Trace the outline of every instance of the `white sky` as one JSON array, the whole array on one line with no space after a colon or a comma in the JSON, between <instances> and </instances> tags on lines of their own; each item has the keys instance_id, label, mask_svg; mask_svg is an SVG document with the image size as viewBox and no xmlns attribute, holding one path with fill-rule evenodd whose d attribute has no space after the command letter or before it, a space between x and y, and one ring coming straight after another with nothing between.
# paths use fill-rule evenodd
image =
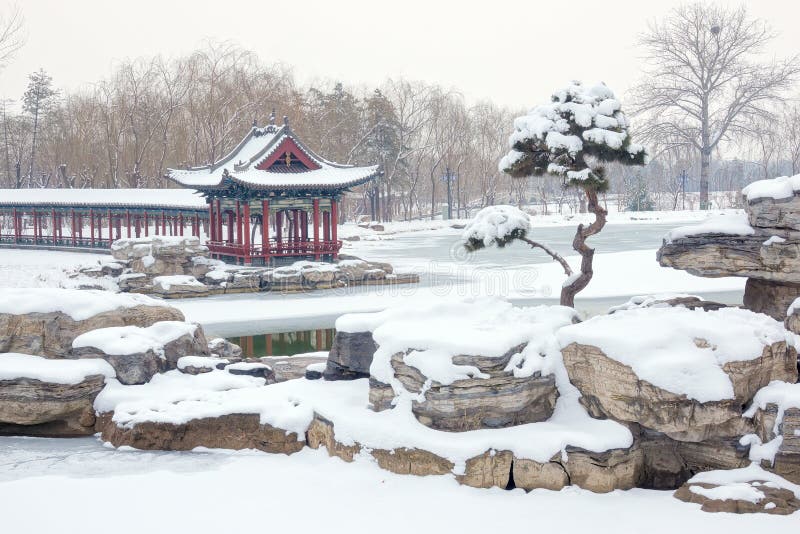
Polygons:
<instances>
[{"instance_id":1,"label":"white sky","mask_svg":"<svg viewBox=\"0 0 800 534\"><path fill-rule=\"evenodd\" d=\"M490 0L476 1L398 0L255 0L28 0L18 2L26 18L27 45L0 75L0 97L19 99L27 83L27 74L41 67L48 71L59 88L77 89L108 75L118 60L148 55L174 56L196 49L204 38L231 39L256 52L264 62L280 62L293 66L299 82L327 78L347 83L377 85L388 77L399 76L433 82L461 91L471 101L486 98L503 105L526 108L536 104L568 80L604 81L619 94L623 94L639 75L640 60L635 45L636 36L646 28L647 22L668 12L679 0ZM768 52L782 57L800 52L797 24L800 19L800 0L751 0L746 3L751 14L766 19L780 35ZM0 6L7 8L15 2L0 0ZM735 7L742 2L722 1Z\"/></svg>"}]
</instances>

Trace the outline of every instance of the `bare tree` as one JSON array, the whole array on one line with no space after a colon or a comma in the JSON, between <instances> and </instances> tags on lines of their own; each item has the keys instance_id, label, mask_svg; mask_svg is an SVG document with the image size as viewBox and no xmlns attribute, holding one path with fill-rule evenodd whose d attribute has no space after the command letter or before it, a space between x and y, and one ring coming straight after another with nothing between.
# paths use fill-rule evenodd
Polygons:
<instances>
[{"instance_id":1,"label":"bare tree","mask_svg":"<svg viewBox=\"0 0 800 534\"><path fill-rule=\"evenodd\" d=\"M667 138L675 143L694 147L700 153L700 200L702 209L708 209L708 189L712 153L723 139L747 132L754 117L772 117L771 106L792 84L800 71L798 56L783 60L760 62L758 56L775 35L763 20L749 18L744 6L733 10L717 5L694 3L676 7L665 20L651 23L648 32L640 38L640 45L644 47L649 65L643 79L634 90L635 113L648 115L638 133L645 142Z\"/></svg>"},{"instance_id":2,"label":"bare tree","mask_svg":"<svg viewBox=\"0 0 800 534\"><path fill-rule=\"evenodd\" d=\"M24 18L21 11L17 6L13 6L8 12L0 15L0 69L7 64L25 43L24 26Z\"/></svg>"}]
</instances>

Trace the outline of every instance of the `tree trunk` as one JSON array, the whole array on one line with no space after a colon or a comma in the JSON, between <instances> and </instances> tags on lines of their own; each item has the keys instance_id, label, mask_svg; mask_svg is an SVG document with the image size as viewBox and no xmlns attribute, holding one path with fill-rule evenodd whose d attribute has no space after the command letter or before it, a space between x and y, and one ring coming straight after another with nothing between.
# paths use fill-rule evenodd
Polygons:
<instances>
[{"instance_id":1,"label":"tree trunk","mask_svg":"<svg viewBox=\"0 0 800 534\"><path fill-rule=\"evenodd\" d=\"M709 209L709 180L710 162L711 156L709 151L703 150L702 149L701 154L700 192L700 209L705 210Z\"/></svg>"},{"instance_id":2,"label":"tree trunk","mask_svg":"<svg viewBox=\"0 0 800 534\"><path fill-rule=\"evenodd\" d=\"M562 288L560 299L560 305L574 307L574 301L575 295L586 287L593 277L593 261L594 249L586 245L587 238L600 232L605 225L607 212L598 202L597 190L592 189L586 189L587 205L587 210L595 215L595 221L588 226L580 224L577 229L573 242L573 249L580 254L582 258L579 274L571 276Z\"/></svg>"}]
</instances>

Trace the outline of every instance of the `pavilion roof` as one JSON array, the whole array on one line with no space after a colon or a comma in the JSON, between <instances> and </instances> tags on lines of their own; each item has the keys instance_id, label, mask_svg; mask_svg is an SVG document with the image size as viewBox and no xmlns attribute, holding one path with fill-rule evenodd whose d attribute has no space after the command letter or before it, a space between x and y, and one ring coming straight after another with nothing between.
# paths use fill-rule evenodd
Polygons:
<instances>
[{"instance_id":1,"label":"pavilion roof","mask_svg":"<svg viewBox=\"0 0 800 534\"><path fill-rule=\"evenodd\" d=\"M379 166L358 167L333 163L317 155L309 149L296 137L287 124L280 127L271 124L263 127L254 126L245 138L227 155L213 164L186 169L168 169L167 177L184 186L200 190L228 189L233 183L248 189L269 190L323 190L340 191L366 182L380 175ZM280 157L287 150L304 162L298 171L280 165L264 166Z\"/></svg>"},{"instance_id":2,"label":"pavilion roof","mask_svg":"<svg viewBox=\"0 0 800 534\"><path fill-rule=\"evenodd\" d=\"M117 208L123 207L140 208L207 209L207 204L204 198L193 191L185 189L96 189L89 188L79 189L56 188L52 189L32 188L23 189L0 189L0 207L18 207L27 206L36 207Z\"/></svg>"}]
</instances>

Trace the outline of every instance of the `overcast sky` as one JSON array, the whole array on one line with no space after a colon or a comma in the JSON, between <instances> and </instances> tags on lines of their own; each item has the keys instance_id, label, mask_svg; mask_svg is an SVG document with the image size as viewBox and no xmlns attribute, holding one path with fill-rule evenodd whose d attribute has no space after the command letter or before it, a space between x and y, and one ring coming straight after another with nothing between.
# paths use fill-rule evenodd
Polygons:
<instances>
[{"instance_id":1,"label":"overcast sky","mask_svg":"<svg viewBox=\"0 0 800 534\"><path fill-rule=\"evenodd\" d=\"M678 0L574 0L520 1L354 0L191 0L27 0L19 2L26 20L27 44L0 76L0 97L20 99L31 71L42 67L52 75L56 86L70 90L86 86L109 74L116 63L123 59L160 54L171 58L199 47L204 38L230 39L257 53L263 61L290 64L300 82L318 79L340 80L346 83L376 85L389 77L401 76L435 83L461 91L471 101L488 98L502 105L527 108L543 99L567 80L604 81L621 95L638 78L641 62L634 42L650 20L665 15ZM780 35L768 52L782 57L800 52L800 39L797 28L800 12L799 0L752 0L746 3L751 14L766 19ZM14 2L0 1L6 9ZM742 2L722 2L736 7Z\"/></svg>"}]
</instances>

